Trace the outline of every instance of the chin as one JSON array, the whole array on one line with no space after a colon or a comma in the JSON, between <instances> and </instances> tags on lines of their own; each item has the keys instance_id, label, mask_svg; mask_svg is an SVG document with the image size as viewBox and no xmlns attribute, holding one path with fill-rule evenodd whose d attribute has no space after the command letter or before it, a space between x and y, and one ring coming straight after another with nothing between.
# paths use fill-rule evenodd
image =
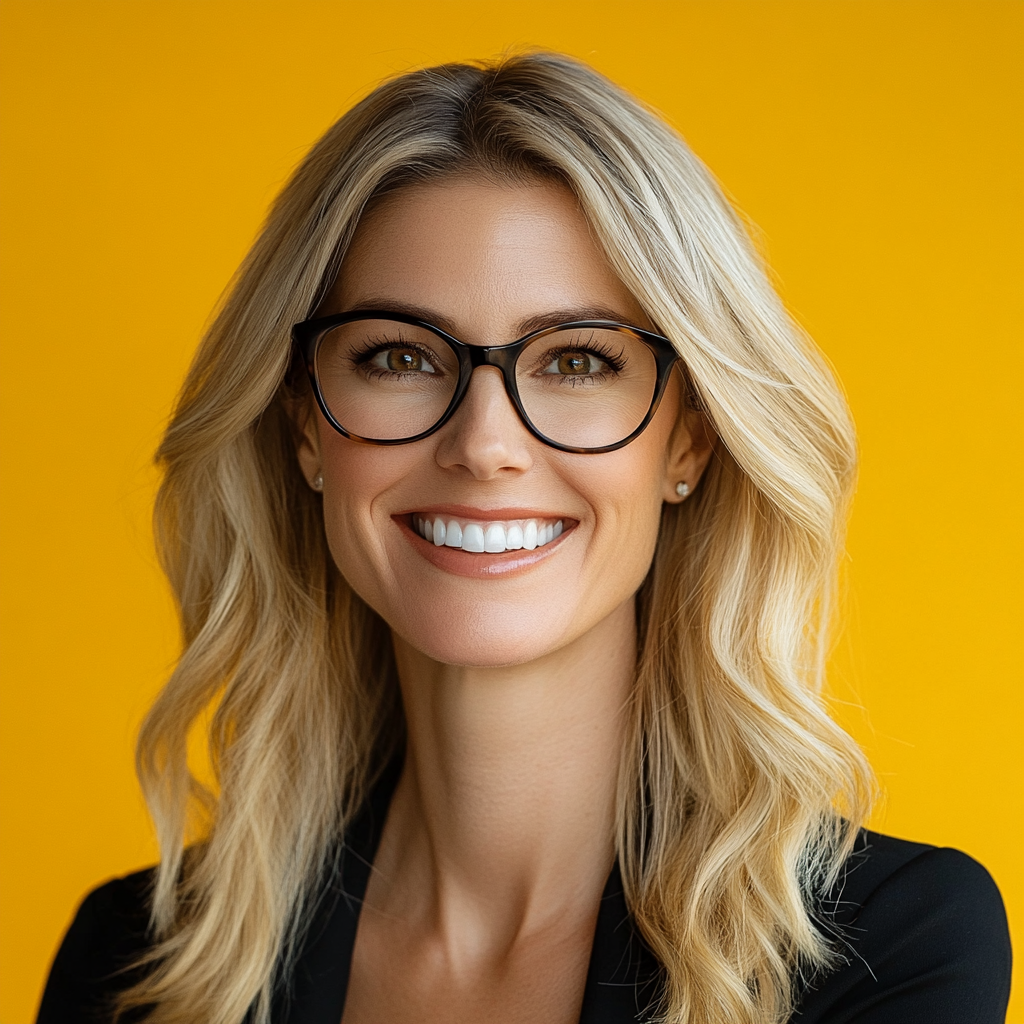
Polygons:
<instances>
[{"instance_id":1,"label":"chin","mask_svg":"<svg viewBox=\"0 0 1024 1024\"><path fill-rule=\"evenodd\" d=\"M454 614L428 618L404 616L385 617L392 629L416 650L438 663L469 668L501 668L527 664L545 657L566 644L564 630L548 616L523 615L521 607L500 607L477 610L477 614L460 616ZM460 627L453 626L453 621L461 622Z\"/></svg>"},{"instance_id":2,"label":"chin","mask_svg":"<svg viewBox=\"0 0 1024 1024\"><path fill-rule=\"evenodd\" d=\"M540 642L535 638L520 637L506 632L447 638L406 636L406 640L417 650L439 664L470 668L504 668L522 665L539 660L553 651L551 645Z\"/></svg>"}]
</instances>

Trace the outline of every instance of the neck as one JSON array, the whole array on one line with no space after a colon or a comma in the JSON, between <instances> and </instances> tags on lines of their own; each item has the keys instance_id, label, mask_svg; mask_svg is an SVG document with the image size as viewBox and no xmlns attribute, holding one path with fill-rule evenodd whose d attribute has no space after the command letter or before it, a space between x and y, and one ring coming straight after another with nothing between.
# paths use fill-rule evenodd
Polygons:
<instances>
[{"instance_id":1,"label":"neck","mask_svg":"<svg viewBox=\"0 0 1024 1024\"><path fill-rule=\"evenodd\" d=\"M410 900L444 932L446 919L464 935L467 917L476 918L488 934L477 938L490 945L547 925L576 906L593 913L614 858L615 795L627 714L626 706L635 670L635 620L633 602L629 600L587 635L536 663L502 668L455 667L436 663L395 637L395 646L408 730L406 765L390 811L377 862L386 890L395 879L394 897L408 910Z\"/></svg>"}]
</instances>

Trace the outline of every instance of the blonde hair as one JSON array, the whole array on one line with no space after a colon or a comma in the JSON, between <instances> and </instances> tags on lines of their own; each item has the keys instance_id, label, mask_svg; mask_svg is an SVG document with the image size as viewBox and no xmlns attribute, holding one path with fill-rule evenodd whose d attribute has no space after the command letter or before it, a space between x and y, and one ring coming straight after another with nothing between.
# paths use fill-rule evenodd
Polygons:
<instances>
[{"instance_id":1,"label":"blonde hair","mask_svg":"<svg viewBox=\"0 0 1024 1024\"><path fill-rule=\"evenodd\" d=\"M661 120L593 70L562 55L534 53L481 64L451 64L407 74L380 86L324 134L281 193L195 358L157 457L165 473L154 516L162 558L180 607L185 653L142 727L137 766L163 851L153 897L154 946L147 977L124 996L120 1008L149 1004L149 1021L237 1024L252 1006L256 1022L268 1021L272 989L295 956L309 903L329 865L331 847L404 734L388 628L351 590L328 555L320 502L298 472L289 417L290 325L309 316L332 283L366 204L403 185L471 171L507 179L554 178L573 190L617 273L653 321L679 347L697 401L719 437L715 457L692 499L664 509L656 556L638 598L640 641L630 737L619 774L618 849L629 907L666 977L660 1013L665 1022L782 1022L793 1008L795 976L830 964L830 950L813 922L815 896L835 878L867 808L871 775L857 747L828 717L820 697L827 627L855 466L853 431L844 399L825 363L783 309L738 218L703 165ZM188 734L211 702L217 707L208 733L218 792L201 787L187 765ZM186 849L188 822L196 806L209 817L207 839Z\"/></svg>"}]
</instances>

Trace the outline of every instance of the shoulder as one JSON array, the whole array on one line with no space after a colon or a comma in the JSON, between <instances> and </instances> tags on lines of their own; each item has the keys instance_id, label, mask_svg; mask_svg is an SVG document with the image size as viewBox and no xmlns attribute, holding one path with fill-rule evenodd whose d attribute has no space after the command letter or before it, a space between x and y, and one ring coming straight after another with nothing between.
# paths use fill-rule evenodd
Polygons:
<instances>
[{"instance_id":1,"label":"shoulder","mask_svg":"<svg viewBox=\"0 0 1024 1024\"><path fill-rule=\"evenodd\" d=\"M794 1020L806 1024L816 1021L853 1020L867 1024L915 1024L955 1024L962 1021L1003 1022L1009 993L1010 949L1006 917L1000 893L985 867L960 851L905 841L863 830L835 886L818 907L817 922L839 953L842 965L813 981Z\"/></svg>"},{"instance_id":2,"label":"shoulder","mask_svg":"<svg viewBox=\"0 0 1024 1024\"><path fill-rule=\"evenodd\" d=\"M988 905L994 900L1001 910L1001 898L992 878L981 864L958 850L907 841L862 829L837 882L824 901L826 912L837 921L854 921L866 903L877 895L902 896L912 900L930 896L937 897L980 899Z\"/></svg>"},{"instance_id":3,"label":"shoulder","mask_svg":"<svg viewBox=\"0 0 1024 1024\"><path fill-rule=\"evenodd\" d=\"M62 941L51 967L36 1024L90 1024L108 1019L113 997L138 979L127 969L149 946L149 898L156 870L149 869L107 882L88 893L80 905Z\"/></svg>"}]
</instances>

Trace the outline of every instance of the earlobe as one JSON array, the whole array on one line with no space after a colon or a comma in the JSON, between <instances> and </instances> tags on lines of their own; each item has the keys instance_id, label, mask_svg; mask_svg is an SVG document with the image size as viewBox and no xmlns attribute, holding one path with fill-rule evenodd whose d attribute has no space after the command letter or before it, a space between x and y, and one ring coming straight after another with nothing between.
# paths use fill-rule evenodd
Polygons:
<instances>
[{"instance_id":1,"label":"earlobe","mask_svg":"<svg viewBox=\"0 0 1024 1024\"><path fill-rule=\"evenodd\" d=\"M323 491L323 478L321 470L321 459L319 433L317 418L312 401L300 403L293 411L292 418L295 426L294 435L297 459L301 470L310 487L317 492Z\"/></svg>"},{"instance_id":2,"label":"earlobe","mask_svg":"<svg viewBox=\"0 0 1024 1024\"><path fill-rule=\"evenodd\" d=\"M677 505L686 500L694 491L709 461L714 446L714 434L705 416L701 412L692 411L681 416L670 441L663 491L663 501Z\"/></svg>"}]
</instances>

